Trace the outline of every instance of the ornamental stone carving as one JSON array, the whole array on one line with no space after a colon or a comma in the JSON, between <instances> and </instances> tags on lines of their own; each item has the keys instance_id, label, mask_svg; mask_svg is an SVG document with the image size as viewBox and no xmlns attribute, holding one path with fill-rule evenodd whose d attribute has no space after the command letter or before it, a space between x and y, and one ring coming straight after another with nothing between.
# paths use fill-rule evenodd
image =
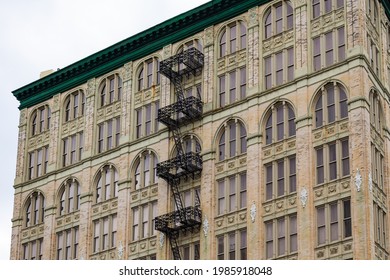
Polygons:
<instances>
[{"instance_id":1,"label":"ornamental stone carving","mask_svg":"<svg viewBox=\"0 0 390 280\"><path fill-rule=\"evenodd\" d=\"M369 191L372 192L373 192L373 183L371 171L370 172L368 176L368 181Z\"/></svg>"},{"instance_id":2,"label":"ornamental stone carving","mask_svg":"<svg viewBox=\"0 0 390 280\"><path fill-rule=\"evenodd\" d=\"M254 201L250 209L250 215L252 223L256 222L255 221L256 213L257 213L257 209Z\"/></svg>"},{"instance_id":3,"label":"ornamental stone carving","mask_svg":"<svg viewBox=\"0 0 390 280\"><path fill-rule=\"evenodd\" d=\"M159 244L161 249L164 245L165 236L164 233L160 233Z\"/></svg>"},{"instance_id":4,"label":"ornamental stone carving","mask_svg":"<svg viewBox=\"0 0 390 280\"><path fill-rule=\"evenodd\" d=\"M131 62L125 64L122 71L123 81L131 80L132 75L133 71L133 63Z\"/></svg>"},{"instance_id":5,"label":"ornamental stone carving","mask_svg":"<svg viewBox=\"0 0 390 280\"><path fill-rule=\"evenodd\" d=\"M300 198L303 209L304 207L305 209L306 205L308 198L308 192L306 188L304 186L301 190L300 194Z\"/></svg>"},{"instance_id":6,"label":"ornamental stone carving","mask_svg":"<svg viewBox=\"0 0 390 280\"><path fill-rule=\"evenodd\" d=\"M254 27L258 25L258 8L256 7L249 10L249 25L248 27L250 28Z\"/></svg>"},{"instance_id":7,"label":"ornamental stone carving","mask_svg":"<svg viewBox=\"0 0 390 280\"><path fill-rule=\"evenodd\" d=\"M207 218L206 216L203 222L203 231L206 238L208 236L209 226L209 222Z\"/></svg>"},{"instance_id":8,"label":"ornamental stone carving","mask_svg":"<svg viewBox=\"0 0 390 280\"><path fill-rule=\"evenodd\" d=\"M214 39L214 32L213 27L208 27L210 28L205 29L205 34L204 32L205 36L204 34L205 38L204 40L205 44L205 48L206 47L213 45Z\"/></svg>"},{"instance_id":9,"label":"ornamental stone carving","mask_svg":"<svg viewBox=\"0 0 390 280\"><path fill-rule=\"evenodd\" d=\"M172 52L172 46L171 44L166 46L163 49L163 59L166 59L170 57Z\"/></svg>"},{"instance_id":10,"label":"ornamental stone carving","mask_svg":"<svg viewBox=\"0 0 390 280\"><path fill-rule=\"evenodd\" d=\"M355 176L355 183L356 189L359 193L360 192L362 184L362 177L360 173L360 171L358 168Z\"/></svg>"},{"instance_id":11,"label":"ornamental stone carving","mask_svg":"<svg viewBox=\"0 0 390 280\"><path fill-rule=\"evenodd\" d=\"M117 253L118 259L122 259L124 252L124 247L121 240L119 243L119 245L117 251Z\"/></svg>"},{"instance_id":12,"label":"ornamental stone carving","mask_svg":"<svg viewBox=\"0 0 390 280\"><path fill-rule=\"evenodd\" d=\"M95 91L96 85L96 79L94 78L89 80L88 79L87 86L87 96L93 96Z\"/></svg>"}]
</instances>

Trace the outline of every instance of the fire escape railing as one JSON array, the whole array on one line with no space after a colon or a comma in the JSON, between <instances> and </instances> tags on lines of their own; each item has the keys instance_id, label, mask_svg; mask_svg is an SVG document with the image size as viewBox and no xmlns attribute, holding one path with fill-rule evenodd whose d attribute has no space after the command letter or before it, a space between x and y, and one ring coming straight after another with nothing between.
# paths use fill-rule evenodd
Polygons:
<instances>
[{"instance_id":1,"label":"fire escape railing","mask_svg":"<svg viewBox=\"0 0 390 280\"><path fill-rule=\"evenodd\" d=\"M179 188L179 185L182 178L188 178L200 174L202 170L202 159L199 153L184 153L180 128L186 125L194 122L202 118L202 114L203 104L200 98L192 96L185 98L182 85L183 77L195 76L201 74L203 66L204 58L203 54L195 48L189 48L189 49L160 62L160 73L167 77L174 85L177 102L162 108L158 112L158 121L166 125L174 138L177 153L175 157L160 163L157 166L157 176L166 180L171 190L175 204L177 210L155 218L155 229L166 234L169 239L174 259L181 259L178 242L178 238L181 232L192 231L201 226L201 214L199 197L197 197L195 206L188 207L184 207Z\"/></svg>"}]
</instances>

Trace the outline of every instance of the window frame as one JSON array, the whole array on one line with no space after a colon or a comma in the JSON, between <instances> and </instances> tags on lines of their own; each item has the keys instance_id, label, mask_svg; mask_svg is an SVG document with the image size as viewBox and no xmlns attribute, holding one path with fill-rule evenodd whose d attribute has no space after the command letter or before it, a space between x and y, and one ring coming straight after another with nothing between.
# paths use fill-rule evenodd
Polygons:
<instances>
[{"instance_id":1,"label":"window frame","mask_svg":"<svg viewBox=\"0 0 390 280\"><path fill-rule=\"evenodd\" d=\"M98 204L118 197L119 185L118 187L119 179L119 174L116 168L112 165L104 165L98 172L95 183L94 194L94 204ZM109 182L107 182L107 174L109 174Z\"/></svg>"},{"instance_id":2,"label":"window frame","mask_svg":"<svg viewBox=\"0 0 390 280\"><path fill-rule=\"evenodd\" d=\"M224 124L223 129L219 132L218 143L218 161L222 161L243 155L247 152L246 142L247 134L245 126L240 120L236 119L232 119ZM233 123L235 126L235 136L234 141L230 137L231 126ZM231 154L233 148L231 146L234 142L234 151L235 151L234 155Z\"/></svg>"},{"instance_id":3,"label":"window frame","mask_svg":"<svg viewBox=\"0 0 390 280\"><path fill-rule=\"evenodd\" d=\"M242 20L237 20L230 23L225 26L221 31L218 37L218 58L226 57L226 56L230 55L247 48L247 30L246 23ZM232 34L232 30L237 30L233 38Z\"/></svg>"}]
</instances>

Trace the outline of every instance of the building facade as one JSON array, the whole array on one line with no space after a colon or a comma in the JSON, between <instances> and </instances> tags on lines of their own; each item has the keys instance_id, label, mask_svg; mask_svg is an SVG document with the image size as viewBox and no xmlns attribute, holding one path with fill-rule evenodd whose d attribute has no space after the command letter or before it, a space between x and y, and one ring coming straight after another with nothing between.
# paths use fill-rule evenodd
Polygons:
<instances>
[{"instance_id":1,"label":"building facade","mask_svg":"<svg viewBox=\"0 0 390 280\"><path fill-rule=\"evenodd\" d=\"M14 95L21 102L12 232L11 259L388 259L390 247L389 224L390 132L387 122L390 118L390 6L386 0L215 0L180 15L14 91Z\"/></svg>"}]
</instances>

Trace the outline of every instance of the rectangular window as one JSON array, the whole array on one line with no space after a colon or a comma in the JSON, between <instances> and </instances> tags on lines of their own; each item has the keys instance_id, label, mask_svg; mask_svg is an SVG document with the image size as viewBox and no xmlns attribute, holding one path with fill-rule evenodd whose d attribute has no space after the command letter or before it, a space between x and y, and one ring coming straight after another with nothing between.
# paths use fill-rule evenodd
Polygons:
<instances>
[{"instance_id":1,"label":"rectangular window","mask_svg":"<svg viewBox=\"0 0 390 280\"><path fill-rule=\"evenodd\" d=\"M296 192L296 160L295 156L290 158L289 159L289 192L292 193Z\"/></svg>"},{"instance_id":2,"label":"rectangular window","mask_svg":"<svg viewBox=\"0 0 390 280\"><path fill-rule=\"evenodd\" d=\"M288 50L287 48L287 82L292 81L294 78L294 50L293 48L289 48Z\"/></svg>"},{"instance_id":3,"label":"rectangular window","mask_svg":"<svg viewBox=\"0 0 390 280\"><path fill-rule=\"evenodd\" d=\"M282 160L277 162L277 196L283 196L284 194L284 188L285 184L284 175L284 160Z\"/></svg>"},{"instance_id":4,"label":"rectangular window","mask_svg":"<svg viewBox=\"0 0 390 280\"><path fill-rule=\"evenodd\" d=\"M226 96L225 89L225 75L219 77L219 101L220 107L226 106L225 105L225 94Z\"/></svg>"},{"instance_id":5,"label":"rectangular window","mask_svg":"<svg viewBox=\"0 0 390 280\"><path fill-rule=\"evenodd\" d=\"M133 219L132 234L133 232L132 239L133 241L137 241L139 238L139 211L138 207L134 208L133 209Z\"/></svg>"},{"instance_id":6,"label":"rectangular window","mask_svg":"<svg viewBox=\"0 0 390 280\"><path fill-rule=\"evenodd\" d=\"M151 104L149 104L145 106L146 113L145 120L145 135L150 135L152 131L152 111Z\"/></svg>"},{"instance_id":7,"label":"rectangular window","mask_svg":"<svg viewBox=\"0 0 390 280\"><path fill-rule=\"evenodd\" d=\"M336 143L333 143L328 145L329 155L329 180L333 180L337 178L337 164L336 147Z\"/></svg>"},{"instance_id":8,"label":"rectangular window","mask_svg":"<svg viewBox=\"0 0 390 280\"><path fill-rule=\"evenodd\" d=\"M247 260L247 230L241 230L240 233L240 259L243 260Z\"/></svg>"},{"instance_id":9,"label":"rectangular window","mask_svg":"<svg viewBox=\"0 0 390 280\"><path fill-rule=\"evenodd\" d=\"M313 9L313 19L314 19L320 16L320 0L313 0L313 5L312 3L313 7L312 5Z\"/></svg>"},{"instance_id":10,"label":"rectangular window","mask_svg":"<svg viewBox=\"0 0 390 280\"><path fill-rule=\"evenodd\" d=\"M108 150L112 148L113 146L113 120L108 120L107 123L107 133L106 150Z\"/></svg>"},{"instance_id":11,"label":"rectangular window","mask_svg":"<svg viewBox=\"0 0 390 280\"><path fill-rule=\"evenodd\" d=\"M276 30L276 34L278 34L282 32L283 30L283 5L281 4L275 7L275 15L276 19L275 22Z\"/></svg>"},{"instance_id":12,"label":"rectangular window","mask_svg":"<svg viewBox=\"0 0 390 280\"><path fill-rule=\"evenodd\" d=\"M323 151L323 147L316 149L316 168L317 180L317 184L321 184L324 183L324 164Z\"/></svg>"},{"instance_id":13,"label":"rectangular window","mask_svg":"<svg viewBox=\"0 0 390 280\"><path fill-rule=\"evenodd\" d=\"M328 122L329 124L334 122L336 120L335 103L335 96L334 87L332 86L326 88L327 94L327 104Z\"/></svg>"},{"instance_id":14,"label":"rectangular window","mask_svg":"<svg viewBox=\"0 0 390 280\"><path fill-rule=\"evenodd\" d=\"M218 237L217 238L217 247L218 245L217 254L217 259L220 260L224 260L224 236L220 236Z\"/></svg>"},{"instance_id":15,"label":"rectangular window","mask_svg":"<svg viewBox=\"0 0 390 280\"><path fill-rule=\"evenodd\" d=\"M142 238L146 238L149 237L149 205L144 205L142 208Z\"/></svg>"},{"instance_id":16,"label":"rectangular window","mask_svg":"<svg viewBox=\"0 0 390 280\"><path fill-rule=\"evenodd\" d=\"M271 56L266 58L265 59L265 88L268 89L272 87L272 63Z\"/></svg>"},{"instance_id":17,"label":"rectangular window","mask_svg":"<svg viewBox=\"0 0 390 280\"><path fill-rule=\"evenodd\" d=\"M142 124L142 110L140 109L138 110L136 110L136 137L137 139L141 137L142 136L141 132Z\"/></svg>"},{"instance_id":18,"label":"rectangular window","mask_svg":"<svg viewBox=\"0 0 390 280\"><path fill-rule=\"evenodd\" d=\"M246 68L244 67L245 68L240 68L240 98L243 99L246 97Z\"/></svg>"},{"instance_id":19,"label":"rectangular window","mask_svg":"<svg viewBox=\"0 0 390 280\"><path fill-rule=\"evenodd\" d=\"M229 247L229 260L235 260L236 249L235 234L234 232L228 234Z\"/></svg>"},{"instance_id":20,"label":"rectangular window","mask_svg":"<svg viewBox=\"0 0 390 280\"><path fill-rule=\"evenodd\" d=\"M333 42L333 32L330 32L325 34L325 56L326 66L329 66L333 64L334 62Z\"/></svg>"},{"instance_id":21,"label":"rectangular window","mask_svg":"<svg viewBox=\"0 0 390 280\"><path fill-rule=\"evenodd\" d=\"M229 176L229 212L235 211L236 209L236 180L235 176L231 176L230 178Z\"/></svg>"},{"instance_id":22,"label":"rectangular window","mask_svg":"<svg viewBox=\"0 0 390 280\"><path fill-rule=\"evenodd\" d=\"M283 52L280 52L275 55L276 77L276 85L280 85L283 84Z\"/></svg>"},{"instance_id":23,"label":"rectangular window","mask_svg":"<svg viewBox=\"0 0 390 280\"><path fill-rule=\"evenodd\" d=\"M236 71L232 71L234 72L229 73L229 100L230 104L235 102L236 98Z\"/></svg>"},{"instance_id":24,"label":"rectangular window","mask_svg":"<svg viewBox=\"0 0 390 280\"><path fill-rule=\"evenodd\" d=\"M286 244L285 225L285 219L284 217L282 218L277 219L277 238L278 256L281 256L285 254L286 250Z\"/></svg>"},{"instance_id":25,"label":"rectangular window","mask_svg":"<svg viewBox=\"0 0 390 280\"><path fill-rule=\"evenodd\" d=\"M272 164L270 164L266 166L266 200L269 200L273 198L273 179Z\"/></svg>"},{"instance_id":26,"label":"rectangular window","mask_svg":"<svg viewBox=\"0 0 390 280\"><path fill-rule=\"evenodd\" d=\"M224 214L225 210L225 187L224 180L220 180L222 181L218 181L218 213L219 215Z\"/></svg>"},{"instance_id":27,"label":"rectangular window","mask_svg":"<svg viewBox=\"0 0 390 280\"><path fill-rule=\"evenodd\" d=\"M346 28L342 27L338 29L337 28L338 44L338 60L339 62L345 60L345 29Z\"/></svg>"},{"instance_id":28,"label":"rectangular window","mask_svg":"<svg viewBox=\"0 0 390 280\"><path fill-rule=\"evenodd\" d=\"M330 241L334 241L339 239L339 235L338 228L339 228L338 221L338 207L337 202L329 205L330 207Z\"/></svg>"},{"instance_id":29,"label":"rectangular window","mask_svg":"<svg viewBox=\"0 0 390 280\"><path fill-rule=\"evenodd\" d=\"M314 71L317 71L321 69L321 38L319 37L317 37L313 39L313 61Z\"/></svg>"},{"instance_id":30,"label":"rectangular window","mask_svg":"<svg viewBox=\"0 0 390 280\"><path fill-rule=\"evenodd\" d=\"M289 217L289 221L290 241L290 253L297 252L298 248L297 227L297 216L295 215L293 215Z\"/></svg>"},{"instance_id":31,"label":"rectangular window","mask_svg":"<svg viewBox=\"0 0 390 280\"><path fill-rule=\"evenodd\" d=\"M94 236L93 251L94 253L100 251L100 225L99 221L95 221L94 224Z\"/></svg>"},{"instance_id":32,"label":"rectangular window","mask_svg":"<svg viewBox=\"0 0 390 280\"><path fill-rule=\"evenodd\" d=\"M104 152L103 151L103 146L104 128L104 124L100 124L98 127L98 153Z\"/></svg>"},{"instance_id":33,"label":"rectangular window","mask_svg":"<svg viewBox=\"0 0 390 280\"><path fill-rule=\"evenodd\" d=\"M341 141L342 159L342 176L346 176L350 174L349 157L349 148L348 139Z\"/></svg>"},{"instance_id":34,"label":"rectangular window","mask_svg":"<svg viewBox=\"0 0 390 280\"><path fill-rule=\"evenodd\" d=\"M115 141L115 145L116 147L119 146L120 136L121 126L120 122L120 118L119 117L115 119L116 126Z\"/></svg>"},{"instance_id":35,"label":"rectangular window","mask_svg":"<svg viewBox=\"0 0 390 280\"><path fill-rule=\"evenodd\" d=\"M326 239L326 235L325 218L325 206L320 206L322 207L317 207L317 233L318 245L324 244Z\"/></svg>"},{"instance_id":36,"label":"rectangular window","mask_svg":"<svg viewBox=\"0 0 390 280\"><path fill-rule=\"evenodd\" d=\"M266 240L265 238L266 244L266 259L270 259L273 258L273 253L274 255L273 249L274 245L273 244L273 221L272 221L265 223Z\"/></svg>"},{"instance_id":37,"label":"rectangular window","mask_svg":"<svg viewBox=\"0 0 390 280\"><path fill-rule=\"evenodd\" d=\"M344 234L343 232L344 238L346 238L352 236L352 230L351 215L351 211L350 200L344 200L343 203L343 216L344 230Z\"/></svg>"},{"instance_id":38,"label":"rectangular window","mask_svg":"<svg viewBox=\"0 0 390 280\"><path fill-rule=\"evenodd\" d=\"M246 173L243 173L239 175L240 179L240 209L245 208L247 205L247 196Z\"/></svg>"},{"instance_id":39,"label":"rectangular window","mask_svg":"<svg viewBox=\"0 0 390 280\"><path fill-rule=\"evenodd\" d=\"M153 61L149 61L151 62L147 62L147 86L148 88L152 86L153 82Z\"/></svg>"}]
</instances>

